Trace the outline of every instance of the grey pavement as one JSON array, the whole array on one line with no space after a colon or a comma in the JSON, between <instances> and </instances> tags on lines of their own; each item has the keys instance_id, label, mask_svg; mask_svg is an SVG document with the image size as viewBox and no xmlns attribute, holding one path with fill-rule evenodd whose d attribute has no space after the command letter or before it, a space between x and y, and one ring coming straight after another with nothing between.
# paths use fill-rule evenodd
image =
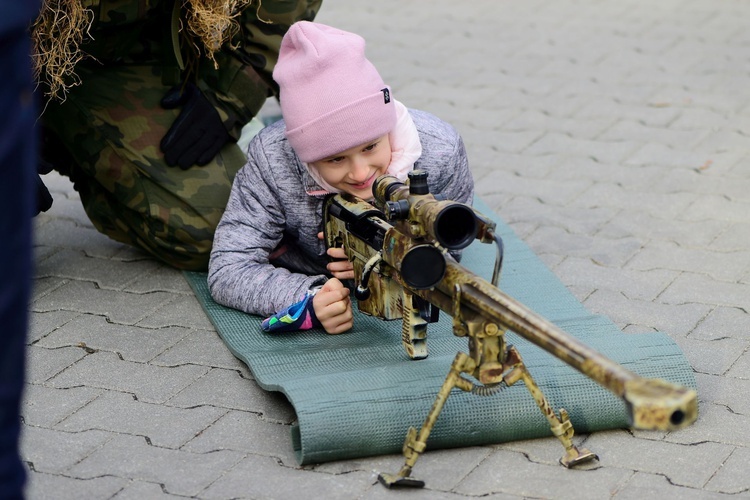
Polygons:
<instances>
[{"instance_id":1,"label":"grey pavement","mask_svg":"<svg viewBox=\"0 0 750 500\"><path fill-rule=\"evenodd\" d=\"M512 227L591 311L609 316L627 333L662 330L678 343L695 369L699 389L700 417L692 427L673 433L615 430L577 437L602 458L595 466L569 471L556 464L562 448L553 438L430 452L419 459L414 473L428 482L425 490L391 491L377 484L376 471L397 469L402 457L393 455L299 467L294 461L289 431L295 415L283 396L259 390L248 370L226 350L179 272L98 234L89 223L67 178L46 176L56 201L51 211L36 218L36 273L28 348L29 366L21 452L30 469L29 499L292 498L474 498L750 498L750 52L750 2L735 1L474 0L461 2L446 0L326 0L317 20L362 34L368 41L368 54L402 103L431 112L454 124L464 137L479 195Z\"/></svg>"}]
</instances>

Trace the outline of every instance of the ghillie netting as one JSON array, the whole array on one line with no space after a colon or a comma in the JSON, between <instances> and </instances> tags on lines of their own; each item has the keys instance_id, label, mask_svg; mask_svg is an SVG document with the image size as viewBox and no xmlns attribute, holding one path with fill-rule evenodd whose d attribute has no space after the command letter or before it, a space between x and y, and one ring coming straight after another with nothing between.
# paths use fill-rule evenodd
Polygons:
<instances>
[{"instance_id":1,"label":"ghillie netting","mask_svg":"<svg viewBox=\"0 0 750 500\"><path fill-rule=\"evenodd\" d=\"M40 13L30 29L33 46L32 54L35 80L39 83L46 85L45 95L62 100L70 87L77 85L81 82L74 70L76 65L84 56L79 47L93 22L93 12L83 7L78 0L44 0Z\"/></svg>"},{"instance_id":2,"label":"ghillie netting","mask_svg":"<svg viewBox=\"0 0 750 500\"><path fill-rule=\"evenodd\" d=\"M81 0L44 0L39 15L31 27L35 76L37 83L46 86L45 95L52 99L64 100L69 89L81 83L75 72L75 65L87 56L80 48L85 37L91 37L89 32L94 18L94 12L82 5ZM184 22L181 18L180 31L184 33L184 26L187 25L187 34L198 54L202 53L216 64L214 53L218 50L238 32L239 28L236 18L242 10L251 4L253 0L182 0L182 10L184 14ZM258 11L262 0L258 0Z\"/></svg>"}]
</instances>

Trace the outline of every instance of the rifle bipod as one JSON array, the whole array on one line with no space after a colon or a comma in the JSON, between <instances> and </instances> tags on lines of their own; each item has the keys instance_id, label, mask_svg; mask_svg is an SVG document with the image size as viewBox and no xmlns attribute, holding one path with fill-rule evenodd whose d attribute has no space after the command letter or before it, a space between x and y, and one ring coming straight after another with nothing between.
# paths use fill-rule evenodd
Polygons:
<instances>
[{"instance_id":1,"label":"rifle bipod","mask_svg":"<svg viewBox=\"0 0 750 500\"><path fill-rule=\"evenodd\" d=\"M413 427L409 428L402 450L405 460L404 464L397 474L380 473L378 477L379 481L388 488L396 486L422 488L425 482L411 477L412 469L420 455L425 450L428 437L452 390L458 388L465 392L490 395L496 393L499 385L510 386L521 380L548 421L553 434L561 443L565 449L565 454L559 462L567 468L598 458L596 454L584 448L578 449L573 442L574 430L566 409L560 409L558 417L529 372L516 348L505 344L504 333L493 323L480 320L463 323L460 319L461 315L457 314L454 318L454 333L458 336L471 335L470 354L459 352L454 359L449 371L419 432ZM462 374L471 375L481 382L480 386L463 377Z\"/></svg>"}]
</instances>

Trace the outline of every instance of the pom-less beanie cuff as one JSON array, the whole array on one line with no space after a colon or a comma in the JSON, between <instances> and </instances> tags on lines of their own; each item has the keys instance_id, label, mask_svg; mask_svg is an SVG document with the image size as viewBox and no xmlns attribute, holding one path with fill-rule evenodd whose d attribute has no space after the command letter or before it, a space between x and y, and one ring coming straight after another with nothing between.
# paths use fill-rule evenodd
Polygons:
<instances>
[{"instance_id":1,"label":"pom-less beanie cuff","mask_svg":"<svg viewBox=\"0 0 750 500\"><path fill-rule=\"evenodd\" d=\"M390 89L386 86L383 90L329 112L311 121L293 129L287 129L286 136L302 162L309 163L327 158L356 146L364 144L387 134L392 130L396 122L396 112L390 96Z\"/></svg>"},{"instance_id":2,"label":"pom-less beanie cuff","mask_svg":"<svg viewBox=\"0 0 750 500\"><path fill-rule=\"evenodd\" d=\"M279 100L286 127L286 135L293 149L303 162L308 163L326 158L389 133L396 125L395 103L389 89L376 69L365 56L365 40L358 35L318 23L301 21L292 25L283 38L273 76L280 88Z\"/></svg>"}]
</instances>

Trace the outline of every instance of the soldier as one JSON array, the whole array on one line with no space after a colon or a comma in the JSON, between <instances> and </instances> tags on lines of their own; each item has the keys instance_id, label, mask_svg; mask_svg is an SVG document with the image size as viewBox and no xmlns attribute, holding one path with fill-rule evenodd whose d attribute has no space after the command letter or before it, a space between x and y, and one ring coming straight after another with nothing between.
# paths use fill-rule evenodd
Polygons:
<instances>
[{"instance_id":1,"label":"soldier","mask_svg":"<svg viewBox=\"0 0 750 500\"><path fill-rule=\"evenodd\" d=\"M41 120L44 129L40 173L55 169L71 178L90 220L99 231L116 240L142 248L160 260L180 269L201 270L207 266L214 230L224 210L235 174L246 159L237 143L243 126L257 114L268 96L278 93L272 75L282 36L295 21L314 18L322 0L47 0L32 29L39 79L48 99Z\"/></svg>"}]
</instances>

